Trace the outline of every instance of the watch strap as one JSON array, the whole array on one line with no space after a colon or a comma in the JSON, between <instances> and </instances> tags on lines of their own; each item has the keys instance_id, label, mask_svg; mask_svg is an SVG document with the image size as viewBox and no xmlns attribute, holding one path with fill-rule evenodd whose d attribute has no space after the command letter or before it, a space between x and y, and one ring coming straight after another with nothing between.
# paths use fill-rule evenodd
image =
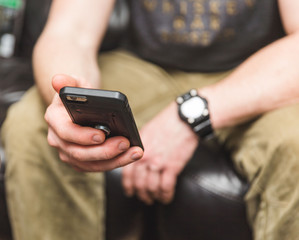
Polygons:
<instances>
[{"instance_id":1,"label":"watch strap","mask_svg":"<svg viewBox=\"0 0 299 240\"><path fill-rule=\"evenodd\" d=\"M205 138L209 136L210 135L212 135L213 131L213 130L210 119L208 119L194 126L193 127L193 131L201 138Z\"/></svg>"},{"instance_id":2,"label":"watch strap","mask_svg":"<svg viewBox=\"0 0 299 240\"><path fill-rule=\"evenodd\" d=\"M197 90L195 89L191 89L190 91L184 94L177 98L177 102L179 107L179 114L181 119L188 124L195 133L202 139L203 139L213 134L213 130L211 122L208 107L208 103L206 99L198 95ZM183 115L180 110L180 105L187 101L193 97L199 97L204 101L206 108L202 116L196 119L186 119Z\"/></svg>"}]
</instances>

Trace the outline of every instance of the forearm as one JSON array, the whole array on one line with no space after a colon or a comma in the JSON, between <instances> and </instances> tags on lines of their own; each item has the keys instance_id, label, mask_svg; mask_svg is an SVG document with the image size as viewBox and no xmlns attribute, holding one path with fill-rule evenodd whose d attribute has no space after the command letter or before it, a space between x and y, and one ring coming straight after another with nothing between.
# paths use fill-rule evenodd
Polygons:
<instances>
[{"instance_id":1,"label":"forearm","mask_svg":"<svg viewBox=\"0 0 299 240\"><path fill-rule=\"evenodd\" d=\"M52 40L49 38L45 39L40 39L39 43L36 46L34 51L33 60L34 72L36 84L43 98L48 105L51 101L54 94L54 91L51 85L51 81L53 76L57 74L67 74L83 79L88 82L93 87L99 87L100 82L100 75L97 63L95 54L82 48L78 47L74 44L69 44L61 42L56 39L56 43L51 45L47 44Z\"/></svg>"},{"instance_id":2,"label":"forearm","mask_svg":"<svg viewBox=\"0 0 299 240\"><path fill-rule=\"evenodd\" d=\"M299 33L294 33L269 45L256 53L242 64L225 79L217 84L200 89L200 93L208 99L213 127L216 129L235 125L246 121L263 113L292 103L299 102L299 70L298 66L299 58L299 49L298 45L299 37Z\"/></svg>"},{"instance_id":3,"label":"forearm","mask_svg":"<svg viewBox=\"0 0 299 240\"><path fill-rule=\"evenodd\" d=\"M54 93L51 86L51 80L54 75L59 74L69 74L85 80L87 84L93 87L99 87L100 74L97 65L97 52L106 30L110 15L114 5L114 0L88 0L88 2L77 0L53 0L48 20L44 30L34 49L33 58L33 66L36 83L46 103L50 103Z\"/></svg>"}]
</instances>

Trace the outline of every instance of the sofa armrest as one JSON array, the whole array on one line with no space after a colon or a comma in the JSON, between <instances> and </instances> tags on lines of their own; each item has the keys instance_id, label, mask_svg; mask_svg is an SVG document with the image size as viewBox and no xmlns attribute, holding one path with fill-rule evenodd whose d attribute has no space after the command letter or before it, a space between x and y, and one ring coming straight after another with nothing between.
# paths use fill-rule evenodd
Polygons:
<instances>
[{"instance_id":1,"label":"sofa armrest","mask_svg":"<svg viewBox=\"0 0 299 240\"><path fill-rule=\"evenodd\" d=\"M121 185L121 171L119 169L106 173L107 184L106 188L107 196L107 239L112 240L121 240L129 239L133 235L138 239L143 240L147 239L164 240L180 240L184 239L193 240L201 239L222 240L223 238L233 240L252 240L251 231L247 222L245 209L244 196L248 188L248 183L240 176L235 172L231 161L226 151L216 142L212 141L208 144L200 144L197 149L192 158L178 178L176 189L175 198L169 205L165 205L157 203L152 206L146 206L135 198L125 198Z\"/></svg>"},{"instance_id":2,"label":"sofa armrest","mask_svg":"<svg viewBox=\"0 0 299 240\"><path fill-rule=\"evenodd\" d=\"M186 239L190 240L205 239L222 240L223 238L233 240L248 240L252 239L250 227L247 222L246 212L244 198L249 186L243 177L237 174L230 158L226 151L219 145L215 139L207 143L201 143L198 147L189 163L180 175L178 179L174 201L168 205L159 204L157 212L157 221L159 240L175 240Z\"/></svg>"}]
</instances>

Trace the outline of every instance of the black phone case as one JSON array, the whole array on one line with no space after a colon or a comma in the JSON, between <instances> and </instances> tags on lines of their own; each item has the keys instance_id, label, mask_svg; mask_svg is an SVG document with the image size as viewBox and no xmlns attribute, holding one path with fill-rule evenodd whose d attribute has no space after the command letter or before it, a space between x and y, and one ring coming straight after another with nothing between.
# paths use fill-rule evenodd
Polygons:
<instances>
[{"instance_id":1,"label":"black phone case","mask_svg":"<svg viewBox=\"0 0 299 240\"><path fill-rule=\"evenodd\" d=\"M107 137L119 136L123 136L129 139L131 146L140 146L143 150L143 147L135 121L128 102L127 98L123 93L116 91L70 87L65 87L60 90L59 95L73 122L82 126L87 126L92 127L101 126L108 127L111 132Z\"/></svg>"}]
</instances>

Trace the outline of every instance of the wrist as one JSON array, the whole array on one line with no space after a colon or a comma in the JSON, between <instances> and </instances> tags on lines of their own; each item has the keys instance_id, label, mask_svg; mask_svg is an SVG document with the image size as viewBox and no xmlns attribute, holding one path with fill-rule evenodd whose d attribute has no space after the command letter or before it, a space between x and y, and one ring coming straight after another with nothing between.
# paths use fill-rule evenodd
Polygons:
<instances>
[{"instance_id":1,"label":"wrist","mask_svg":"<svg viewBox=\"0 0 299 240\"><path fill-rule=\"evenodd\" d=\"M185 138L186 141L189 141L194 143L197 145L199 138L197 134L184 122L182 120L179 115L178 110L178 106L176 102L172 102L169 108L171 112L170 114L169 112L169 116L174 116L174 120L176 123L177 128L178 130L178 134L181 136L179 137Z\"/></svg>"},{"instance_id":2,"label":"wrist","mask_svg":"<svg viewBox=\"0 0 299 240\"><path fill-rule=\"evenodd\" d=\"M182 122L187 126L201 139L205 139L213 134L213 129L211 123L209 111L208 101L204 97L199 95L196 89L191 89L190 91L178 97L176 100L178 107L178 114Z\"/></svg>"}]
</instances>

